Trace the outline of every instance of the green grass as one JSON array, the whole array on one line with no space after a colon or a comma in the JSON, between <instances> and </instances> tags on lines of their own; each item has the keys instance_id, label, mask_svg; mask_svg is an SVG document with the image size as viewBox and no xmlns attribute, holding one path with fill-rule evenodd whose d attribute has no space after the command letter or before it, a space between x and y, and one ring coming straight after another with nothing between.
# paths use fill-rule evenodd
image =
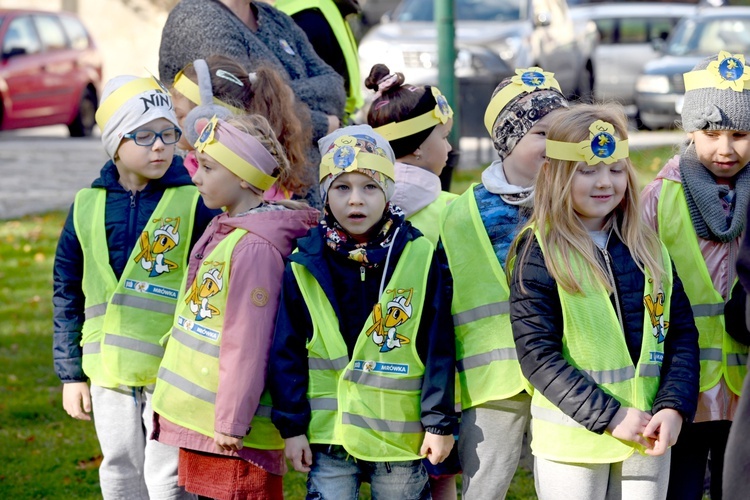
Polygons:
<instances>
[{"instance_id":1,"label":"green grass","mask_svg":"<svg viewBox=\"0 0 750 500\"><path fill-rule=\"evenodd\" d=\"M101 457L92 422L75 421L63 411L61 403L61 386L52 368L52 335L51 276L56 242L65 217L63 211L0 222L0 318L4 319L0 333L0 473L0 490L3 498L40 499L100 498L97 470ZM644 183L651 178L672 154L671 147L631 153ZM519 500L535 498L532 475L527 469L519 469L507 498ZM303 474L291 472L285 477L286 496L291 499L305 498L305 479ZM455 172L453 192L461 192L473 182L478 182L481 169ZM369 498L369 489L364 485L361 498Z\"/></svg>"}]
</instances>

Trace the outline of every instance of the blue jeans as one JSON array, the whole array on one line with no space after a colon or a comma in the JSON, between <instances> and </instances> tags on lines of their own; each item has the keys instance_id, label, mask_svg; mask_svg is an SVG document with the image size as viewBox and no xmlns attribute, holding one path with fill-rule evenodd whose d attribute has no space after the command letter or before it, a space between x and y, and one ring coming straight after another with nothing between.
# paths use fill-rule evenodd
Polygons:
<instances>
[{"instance_id":1,"label":"blue jeans","mask_svg":"<svg viewBox=\"0 0 750 500\"><path fill-rule=\"evenodd\" d=\"M307 479L307 500L329 500L350 499L354 500L358 498L360 485L363 481L371 484L372 500L384 499L431 500L427 472L421 460L392 462L372 462L356 459L350 456L342 446L312 445L313 463Z\"/></svg>"}]
</instances>

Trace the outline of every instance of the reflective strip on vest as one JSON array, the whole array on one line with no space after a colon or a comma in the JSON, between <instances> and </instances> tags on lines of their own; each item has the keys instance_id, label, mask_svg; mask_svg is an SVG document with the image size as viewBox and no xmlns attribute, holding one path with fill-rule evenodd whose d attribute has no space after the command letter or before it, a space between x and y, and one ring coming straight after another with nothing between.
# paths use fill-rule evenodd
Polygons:
<instances>
[{"instance_id":1,"label":"reflective strip on vest","mask_svg":"<svg viewBox=\"0 0 750 500\"><path fill-rule=\"evenodd\" d=\"M186 379L163 367L160 367L158 377L166 382L192 396L213 405L215 404L216 393L200 387Z\"/></svg>"},{"instance_id":2,"label":"reflective strip on vest","mask_svg":"<svg viewBox=\"0 0 750 500\"><path fill-rule=\"evenodd\" d=\"M170 316L174 314L174 304L171 304L141 297L137 297L121 294L114 294L111 299L110 303L123 306L170 315Z\"/></svg>"},{"instance_id":3,"label":"reflective strip on vest","mask_svg":"<svg viewBox=\"0 0 750 500\"><path fill-rule=\"evenodd\" d=\"M517 352L515 348L506 348L504 349L496 349L488 353L480 354L476 355L456 361L456 366L459 373L474 368L487 365L495 361L513 360L517 360Z\"/></svg>"},{"instance_id":4,"label":"reflective strip on vest","mask_svg":"<svg viewBox=\"0 0 750 500\"><path fill-rule=\"evenodd\" d=\"M107 308L107 302L95 305L86 308L84 312L86 320L89 320L101 316L105 315Z\"/></svg>"},{"instance_id":5,"label":"reflective strip on vest","mask_svg":"<svg viewBox=\"0 0 750 500\"><path fill-rule=\"evenodd\" d=\"M89 343L83 344L82 348L82 352L84 355L91 354L97 354L101 352L101 343L95 342L91 342L93 343Z\"/></svg>"},{"instance_id":6,"label":"reflective strip on vest","mask_svg":"<svg viewBox=\"0 0 750 500\"><path fill-rule=\"evenodd\" d=\"M453 315L454 326L458 326L483 319L488 317L506 314L509 314L509 301L498 302L479 306L470 310L459 313Z\"/></svg>"},{"instance_id":7,"label":"reflective strip on vest","mask_svg":"<svg viewBox=\"0 0 750 500\"><path fill-rule=\"evenodd\" d=\"M509 315L509 290L505 272L495 252L481 218L474 193L475 183L444 209L440 218L440 235L453 276L454 284L451 312L455 328L457 368L461 408L467 409L487 402L509 398L530 387L522 375L516 352Z\"/></svg>"},{"instance_id":8,"label":"reflective strip on vest","mask_svg":"<svg viewBox=\"0 0 750 500\"><path fill-rule=\"evenodd\" d=\"M310 370L332 370L337 371L342 370L346 367L349 362L348 356L344 356L333 360L320 358L308 358L308 366Z\"/></svg>"},{"instance_id":9,"label":"reflective strip on vest","mask_svg":"<svg viewBox=\"0 0 750 500\"><path fill-rule=\"evenodd\" d=\"M319 410L336 411L338 408L338 402L336 398L313 398L309 400L309 403L312 411Z\"/></svg>"},{"instance_id":10,"label":"reflective strip on vest","mask_svg":"<svg viewBox=\"0 0 750 500\"><path fill-rule=\"evenodd\" d=\"M660 237L668 249L692 307L695 323L699 333L699 343L701 347L700 364L700 378L699 391L704 392L719 384L722 378L733 393L740 396L747 369L746 364L733 364L738 356L743 357L748 354L748 347L734 340L726 331L725 326L723 293L728 296L735 283L728 283L728 289L723 291L716 290L710 273L700 247L700 239L695 232L682 185L679 181L663 179L657 207L657 222ZM734 241L727 245L736 245Z\"/></svg>"},{"instance_id":11,"label":"reflective strip on vest","mask_svg":"<svg viewBox=\"0 0 750 500\"><path fill-rule=\"evenodd\" d=\"M190 335L178 328L173 327L170 340L175 340L181 343L191 349L202 353L217 359L219 356L220 349L218 345L213 345L202 341Z\"/></svg>"},{"instance_id":12,"label":"reflective strip on vest","mask_svg":"<svg viewBox=\"0 0 750 500\"><path fill-rule=\"evenodd\" d=\"M344 379L357 384L383 389L403 391L416 391L421 390L423 378L409 379L396 379L380 376L370 373L358 370L347 370L344 374Z\"/></svg>"},{"instance_id":13,"label":"reflective strip on vest","mask_svg":"<svg viewBox=\"0 0 750 500\"><path fill-rule=\"evenodd\" d=\"M531 414L533 418L554 424L575 428L584 429L586 428L562 412L531 404Z\"/></svg>"},{"instance_id":14,"label":"reflective strip on vest","mask_svg":"<svg viewBox=\"0 0 750 500\"><path fill-rule=\"evenodd\" d=\"M129 350L151 355L161 358L164 353L164 348L158 345L131 338L112 335L106 332L103 341L103 345L106 345L120 347Z\"/></svg>"},{"instance_id":15,"label":"reflective strip on vest","mask_svg":"<svg viewBox=\"0 0 750 500\"><path fill-rule=\"evenodd\" d=\"M420 422L404 422L370 418L363 417L359 415L355 415L348 413L342 413L342 423L366 429L370 429L379 432L406 433L422 433L424 430Z\"/></svg>"}]
</instances>

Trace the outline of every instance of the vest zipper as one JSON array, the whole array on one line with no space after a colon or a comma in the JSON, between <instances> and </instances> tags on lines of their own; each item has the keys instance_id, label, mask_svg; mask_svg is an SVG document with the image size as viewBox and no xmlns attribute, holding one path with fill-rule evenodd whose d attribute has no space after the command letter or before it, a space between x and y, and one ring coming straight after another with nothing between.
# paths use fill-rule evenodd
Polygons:
<instances>
[{"instance_id":1,"label":"vest zipper","mask_svg":"<svg viewBox=\"0 0 750 500\"><path fill-rule=\"evenodd\" d=\"M619 298L617 291L616 283L613 271L612 272L610 256L606 249L600 249L604 257L606 264L608 273L608 277L612 286L613 290L616 312L623 336L625 333L622 315Z\"/></svg>"}]
</instances>

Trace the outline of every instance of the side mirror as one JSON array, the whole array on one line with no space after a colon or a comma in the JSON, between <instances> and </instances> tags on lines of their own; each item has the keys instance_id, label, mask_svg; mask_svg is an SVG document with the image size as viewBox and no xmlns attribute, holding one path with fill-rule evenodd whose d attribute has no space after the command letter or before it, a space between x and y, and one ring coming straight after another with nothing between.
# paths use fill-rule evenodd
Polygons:
<instances>
[{"instance_id":1,"label":"side mirror","mask_svg":"<svg viewBox=\"0 0 750 500\"><path fill-rule=\"evenodd\" d=\"M27 53L26 49L22 47L11 47L11 48L4 51L3 51L2 55L2 59L5 60L15 56L23 55Z\"/></svg>"}]
</instances>

